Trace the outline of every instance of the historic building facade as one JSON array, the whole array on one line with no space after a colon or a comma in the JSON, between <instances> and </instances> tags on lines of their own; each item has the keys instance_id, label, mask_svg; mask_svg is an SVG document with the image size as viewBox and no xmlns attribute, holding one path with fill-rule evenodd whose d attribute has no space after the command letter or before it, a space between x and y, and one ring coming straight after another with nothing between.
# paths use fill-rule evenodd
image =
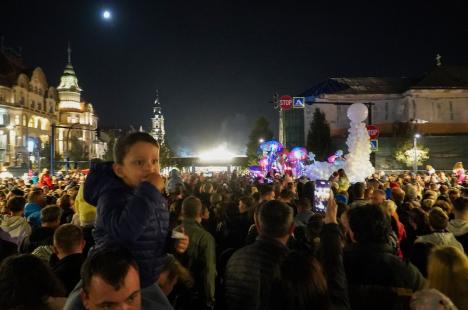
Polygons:
<instances>
[{"instance_id":1,"label":"historic building facade","mask_svg":"<svg viewBox=\"0 0 468 310\"><path fill-rule=\"evenodd\" d=\"M96 139L97 118L90 103L81 101L80 94L81 90L78 85L76 76L70 59L71 53L69 48L68 63L62 76L60 84L57 88L49 84L43 70L39 67L32 69L25 66L20 56L13 51L2 47L0 51L0 163L1 167L12 166L20 166L31 161L39 161L40 151L46 144L50 144L50 138L52 134L52 124L57 125L55 147L58 154L65 158L71 142L74 136L84 147L84 158L102 157L104 145Z\"/></svg>"},{"instance_id":2,"label":"historic building facade","mask_svg":"<svg viewBox=\"0 0 468 310\"><path fill-rule=\"evenodd\" d=\"M159 99L159 92L157 89L156 97L153 108L153 116L151 119L152 124L152 128L150 133L160 144L164 144L165 140L165 136L164 117L162 113L161 105Z\"/></svg>"},{"instance_id":3,"label":"historic building facade","mask_svg":"<svg viewBox=\"0 0 468 310\"><path fill-rule=\"evenodd\" d=\"M346 113L349 105L358 102L368 104L370 115L368 121L380 128L379 150L376 154L377 168L390 169L398 165L392 158L392 151L397 146L400 137L417 132L423 136L419 141L429 147L431 156L427 163L431 163L438 168L449 168L454 162L468 158L468 67L442 65L439 60L436 66L426 74L415 78L391 78L371 77L353 78L345 77L328 79L316 85L298 96L305 97L306 101L305 108L293 112L301 111L304 119L302 127L303 132L295 138L302 140L305 146L309 128L316 108L324 112L331 129L331 134L336 147L346 149L345 142L349 126L349 120ZM282 126L286 128L293 126L287 123Z\"/></svg>"}]
</instances>

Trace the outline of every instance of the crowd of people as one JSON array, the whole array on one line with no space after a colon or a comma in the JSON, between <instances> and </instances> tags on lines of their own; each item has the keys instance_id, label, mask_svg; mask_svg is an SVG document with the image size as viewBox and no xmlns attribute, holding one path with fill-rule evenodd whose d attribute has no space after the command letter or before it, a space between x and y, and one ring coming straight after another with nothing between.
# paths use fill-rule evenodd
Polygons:
<instances>
[{"instance_id":1,"label":"crowd of people","mask_svg":"<svg viewBox=\"0 0 468 310\"><path fill-rule=\"evenodd\" d=\"M165 178L159 172L159 146L151 136L140 131L120 138L114 148L114 162L95 162L87 176L80 172L52 177L46 170L27 179L13 178L0 180L0 309L274 309L468 309L468 183L457 176L435 171L386 175L377 173L363 182L351 184L342 169L330 176L331 194L324 212L314 207L315 183L303 177L298 179L277 175L264 180L234 173L219 173L206 178L203 174L183 173L174 168Z\"/></svg>"}]
</instances>

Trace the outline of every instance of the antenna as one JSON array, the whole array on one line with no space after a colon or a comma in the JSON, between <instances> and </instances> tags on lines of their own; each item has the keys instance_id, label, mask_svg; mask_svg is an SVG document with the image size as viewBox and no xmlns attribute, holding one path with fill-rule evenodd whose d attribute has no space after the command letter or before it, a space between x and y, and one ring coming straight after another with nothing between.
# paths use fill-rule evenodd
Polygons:
<instances>
[{"instance_id":1,"label":"antenna","mask_svg":"<svg viewBox=\"0 0 468 310\"><path fill-rule=\"evenodd\" d=\"M71 53L72 51L70 45L70 41L68 41L68 46L67 50L68 56L68 64L71 64Z\"/></svg>"}]
</instances>

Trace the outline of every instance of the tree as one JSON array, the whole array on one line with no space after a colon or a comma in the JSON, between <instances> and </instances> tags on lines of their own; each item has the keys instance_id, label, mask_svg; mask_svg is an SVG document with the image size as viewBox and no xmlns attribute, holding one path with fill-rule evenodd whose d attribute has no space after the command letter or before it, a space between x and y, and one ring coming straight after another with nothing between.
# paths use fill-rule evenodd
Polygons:
<instances>
[{"instance_id":1,"label":"tree","mask_svg":"<svg viewBox=\"0 0 468 310\"><path fill-rule=\"evenodd\" d=\"M394 158L399 162L403 163L408 167L412 167L414 162L415 156L413 144L413 141L407 140L398 145L395 150L394 154ZM429 158L429 148L423 145L419 142L416 148L416 155L417 165L420 166Z\"/></svg>"},{"instance_id":2,"label":"tree","mask_svg":"<svg viewBox=\"0 0 468 310\"><path fill-rule=\"evenodd\" d=\"M108 161L113 161L113 149L117 138L115 135L107 133L105 143L106 141L106 151L103 157L103 160Z\"/></svg>"},{"instance_id":3,"label":"tree","mask_svg":"<svg viewBox=\"0 0 468 310\"><path fill-rule=\"evenodd\" d=\"M307 149L315 154L317 159L321 160L329 154L331 146L330 126L326 119L325 114L319 110L321 109L316 108L313 116L313 120L310 124L310 128L308 132L307 139Z\"/></svg>"},{"instance_id":4,"label":"tree","mask_svg":"<svg viewBox=\"0 0 468 310\"><path fill-rule=\"evenodd\" d=\"M273 133L269 127L269 122L265 117L261 116L256 121L254 127L249 135L249 140L247 144L247 156L249 164L257 164L257 159L258 155L257 154L259 145L261 140L267 141L273 139Z\"/></svg>"},{"instance_id":5,"label":"tree","mask_svg":"<svg viewBox=\"0 0 468 310\"><path fill-rule=\"evenodd\" d=\"M172 150L169 146L167 142L167 140L165 144L160 145L160 163L161 169L163 168L170 167L175 165L175 163L173 159L174 154Z\"/></svg>"}]
</instances>

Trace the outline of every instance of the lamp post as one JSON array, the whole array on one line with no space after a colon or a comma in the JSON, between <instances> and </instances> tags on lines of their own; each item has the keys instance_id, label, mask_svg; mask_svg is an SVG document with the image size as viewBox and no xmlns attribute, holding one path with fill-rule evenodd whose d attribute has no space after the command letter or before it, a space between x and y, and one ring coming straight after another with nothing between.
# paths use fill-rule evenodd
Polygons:
<instances>
[{"instance_id":1,"label":"lamp post","mask_svg":"<svg viewBox=\"0 0 468 310\"><path fill-rule=\"evenodd\" d=\"M418 133L417 132L414 136L413 143L413 156L414 154L413 163L413 171L415 175L417 172L418 167L417 160L417 139L418 139L422 136Z\"/></svg>"}]
</instances>

